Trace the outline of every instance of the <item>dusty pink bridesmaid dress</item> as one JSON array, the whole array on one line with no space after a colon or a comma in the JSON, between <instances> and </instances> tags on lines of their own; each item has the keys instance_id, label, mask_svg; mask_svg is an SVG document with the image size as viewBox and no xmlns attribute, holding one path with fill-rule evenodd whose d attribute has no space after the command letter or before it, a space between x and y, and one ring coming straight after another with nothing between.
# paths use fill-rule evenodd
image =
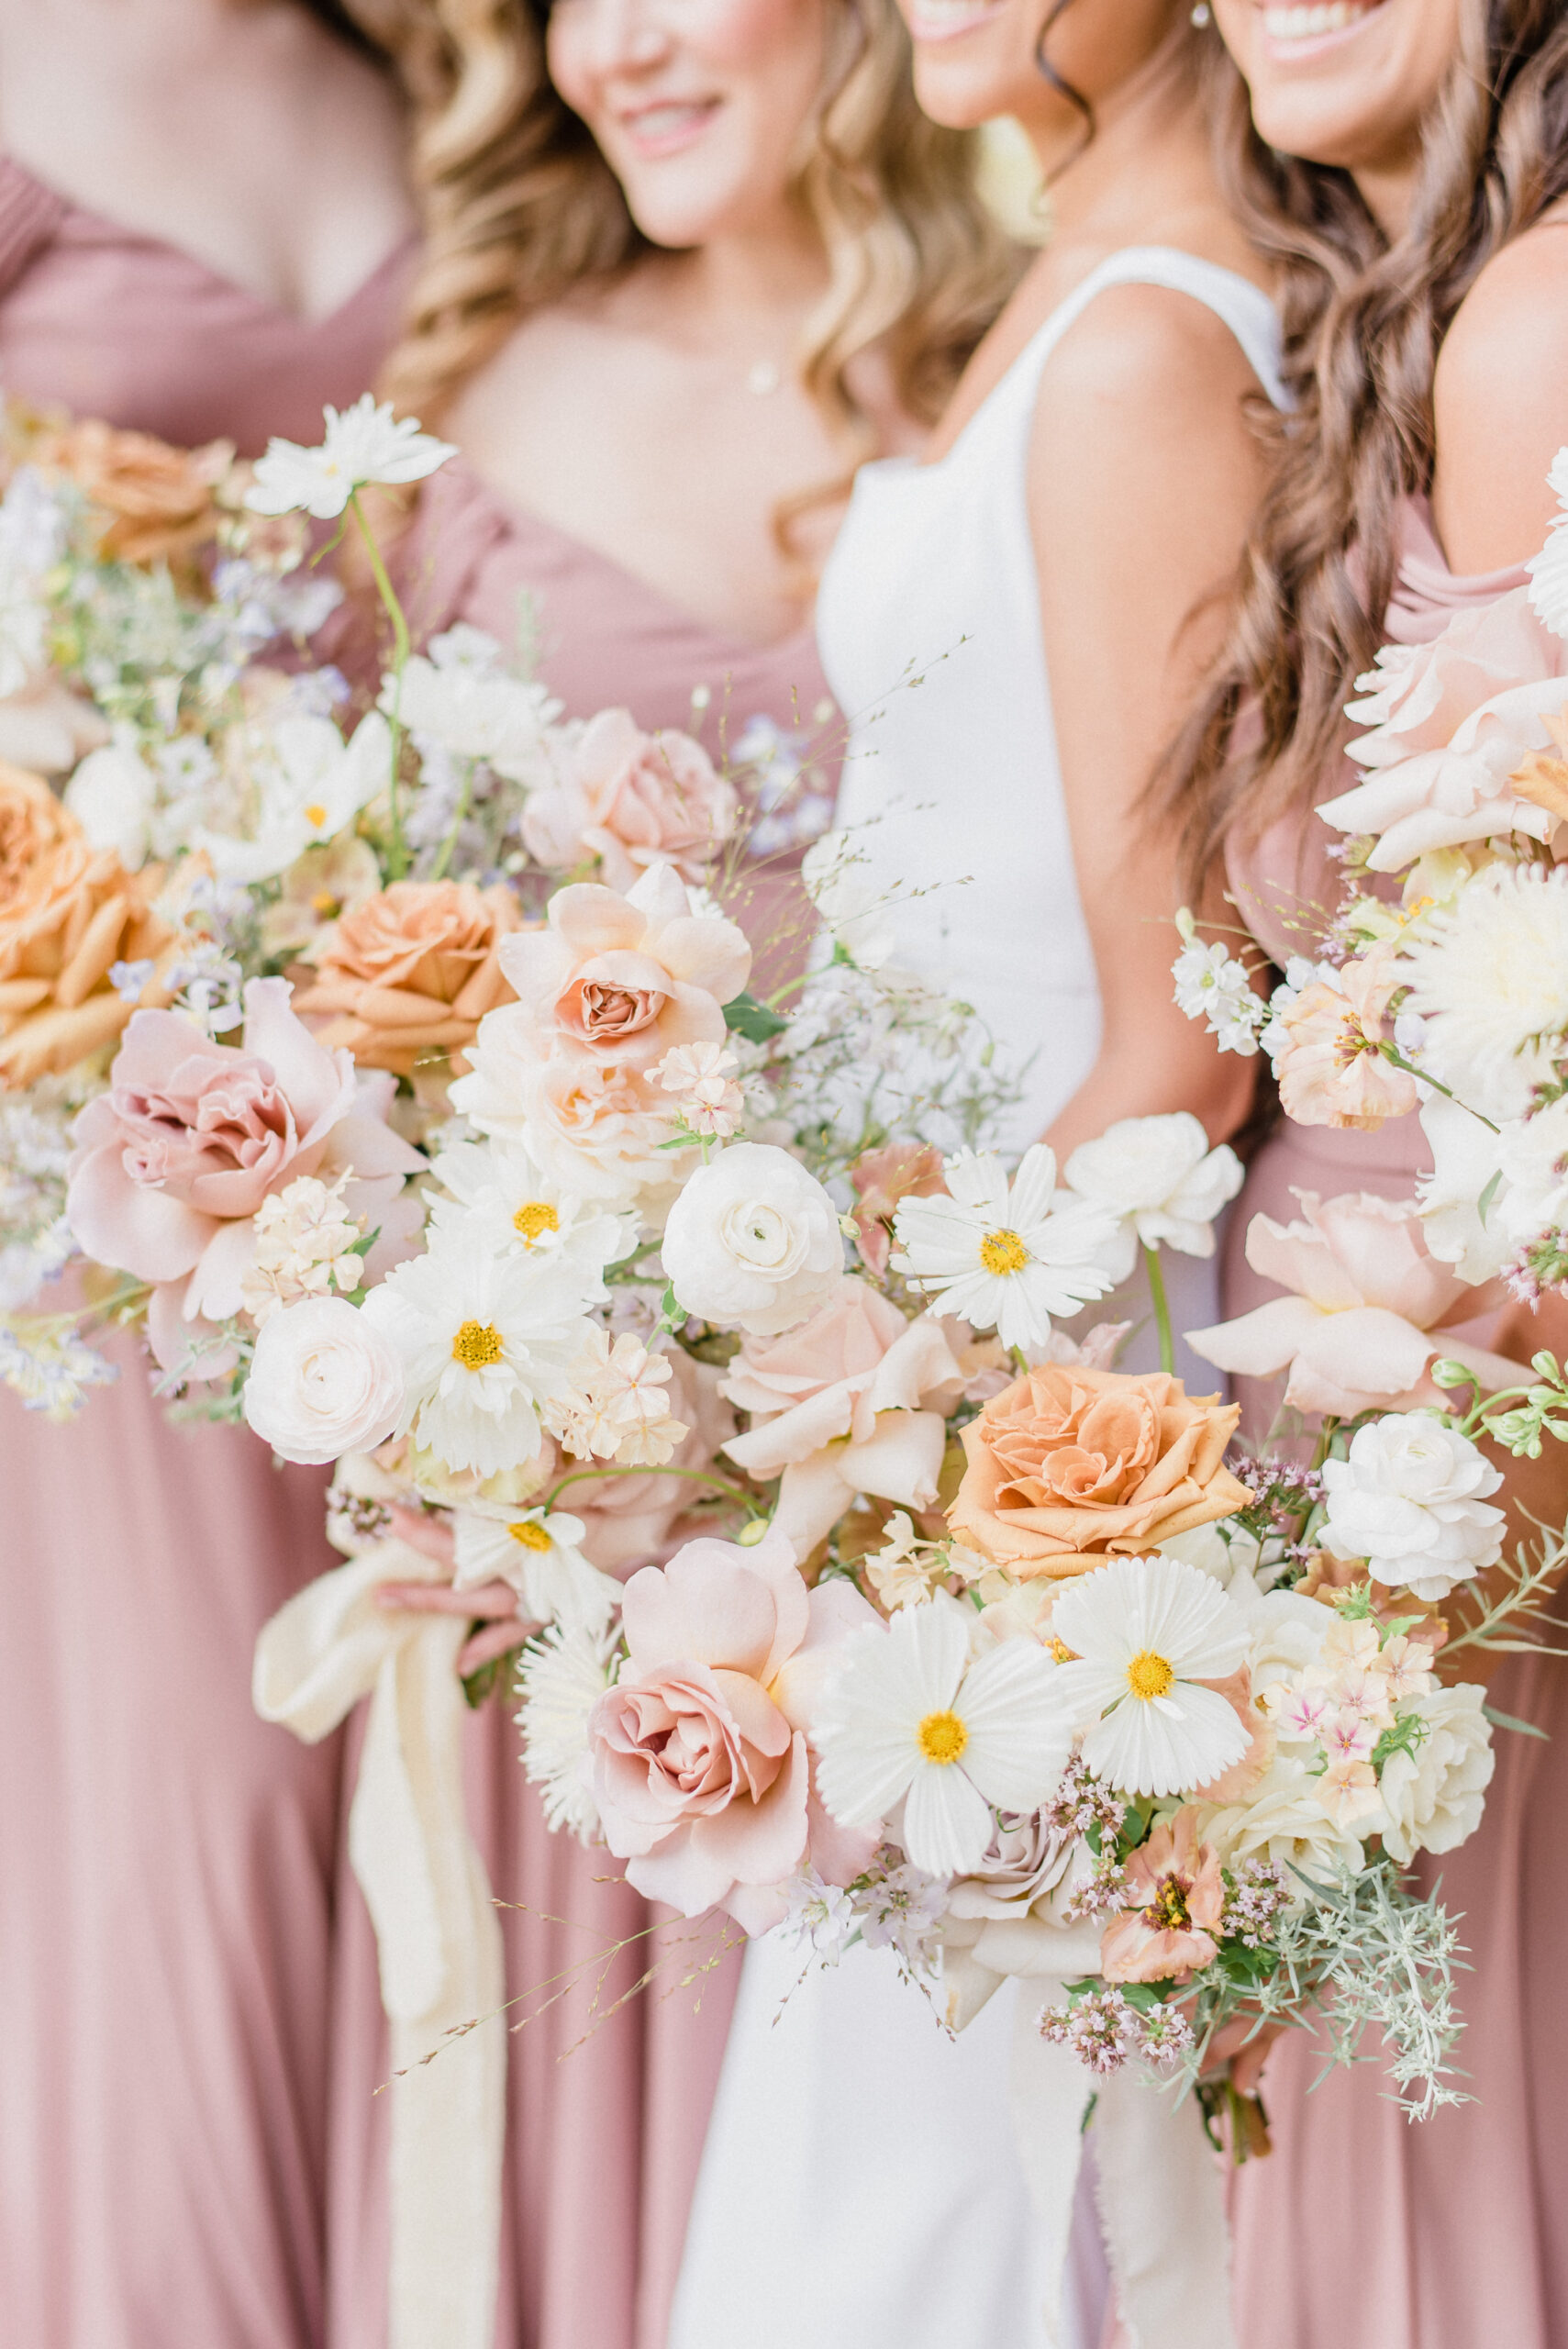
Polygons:
<instances>
[{"instance_id":1,"label":"dusty pink bridesmaid dress","mask_svg":"<svg viewBox=\"0 0 1568 2349\"><path fill-rule=\"evenodd\" d=\"M245 1430L170 1426L128 1345L117 1385L95 1394L72 1427L53 1427L0 1392L0 2338L8 2349L322 2349L325 2338L327 2044L341 1742L307 1751L253 1718L248 1690L255 1631L290 1592L326 1564L317 1474L273 1468ZM192 443L224 435L253 452L272 431L315 439L323 400L350 401L369 383L393 332L406 255L388 262L340 311L317 324L297 321L170 247L82 211L0 159L0 381L7 393Z\"/></svg>"},{"instance_id":2,"label":"dusty pink bridesmaid dress","mask_svg":"<svg viewBox=\"0 0 1568 2349\"><path fill-rule=\"evenodd\" d=\"M736 1988L737 1963L728 1957L695 1987L680 1988L681 1959L584 2040L591 2019L584 1992L529 2021L511 2038L498 2349L662 2349L692 2193ZM693 688L710 690L703 738L717 751L719 712L731 746L753 715L809 731L828 692L808 631L766 650L723 639L598 552L504 504L459 460L430 482L400 561L420 638L465 619L510 644L525 592L537 605L542 676L573 716L624 704L644 727L694 727ZM538 1796L523 1776L512 1704L493 1701L470 1719L467 1757L469 1812L497 1898L528 1907L504 1912L507 1996L537 1991L592 1949L644 1931L659 1914L620 1881L616 1862L547 1830ZM371 2094L387 2070L369 1917L344 1859L339 1954L341 1972L334 2097L332 2349L384 2349L385 2337L386 2106ZM599 2009L628 1990L649 1962L639 1942L613 1969ZM782 919L785 889L771 873L763 882ZM692 1947L712 1952L720 1941L711 1925Z\"/></svg>"},{"instance_id":3,"label":"dusty pink bridesmaid dress","mask_svg":"<svg viewBox=\"0 0 1568 2349\"><path fill-rule=\"evenodd\" d=\"M1568 1936L1568 1665L1545 1657L1507 1659L1491 1689L1496 1707L1549 1731L1551 1742L1497 1731L1497 1765L1480 1832L1453 1854L1418 1864L1417 1876L1459 1916L1472 1971L1459 1977L1466 2029L1457 2054L1473 2101L1410 2125L1387 2098L1379 2064L1335 2073L1313 2090L1322 2057L1305 2034L1289 2034L1270 2055L1262 2084L1275 2150L1235 2176L1237 2328L1244 2349L1564 2349L1568 2332L1568 2012L1560 1984ZM1294 1216L1293 1188L1410 1197L1424 1140L1413 1117L1370 1134L1288 1127L1255 1160L1231 1225L1222 1297L1227 1317L1248 1310L1277 1291L1248 1268L1240 1252L1251 1215ZM1314 909L1338 899L1337 874L1321 853L1331 836L1315 822L1306 836L1291 822L1232 863L1231 882L1260 940L1279 960L1303 947ZM1388 635L1404 642L1429 641L1457 609L1522 584L1522 572L1459 579L1447 572L1423 508L1412 506Z\"/></svg>"}]
</instances>

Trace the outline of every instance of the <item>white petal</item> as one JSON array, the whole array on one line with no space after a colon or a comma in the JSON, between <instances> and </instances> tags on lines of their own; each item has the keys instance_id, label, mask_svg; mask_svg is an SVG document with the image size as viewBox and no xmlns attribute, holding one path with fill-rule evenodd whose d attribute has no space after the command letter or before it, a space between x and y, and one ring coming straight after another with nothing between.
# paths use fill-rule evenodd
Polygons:
<instances>
[{"instance_id":1,"label":"white petal","mask_svg":"<svg viewBox=\"0 0 1568 2349\"><path fill-rule=\"evenodd\" d=\"M989 1801L1014 1811L1031 1812L1051 1797L1071 1746L1072 1723L1052 1687L1059 1672L1034 1641L1007 1640L979 1659L967 1675L957 1704L968 1735L962 1765Z\"/></svg>"},{"instance_id":2,"label":"white petal","mask_svg":"<svg viewBox=\"0 0 1568 2349\"><path fill-rule=\"evenodd\" d=\"M994 1826L990 1808L959 1766L922 1762L917 1770L906 1801L902 1841L908 1858L917 1866L935 1876L955 1875L975 1867L984 1854Z\"/></svg>"}]
</instances>

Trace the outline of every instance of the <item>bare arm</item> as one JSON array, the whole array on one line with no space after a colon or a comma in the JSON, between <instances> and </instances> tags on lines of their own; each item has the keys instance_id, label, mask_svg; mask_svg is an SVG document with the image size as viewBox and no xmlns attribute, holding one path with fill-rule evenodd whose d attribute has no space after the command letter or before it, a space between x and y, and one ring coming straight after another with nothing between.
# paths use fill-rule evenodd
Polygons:
<instances>
[{"instance_id":1,"label":"bare arm","mask_svg":"<svg viewBox=\"0 0 1568 2349\"><path fill-rule=\"evenodd\" d=\"M1483 573L1521 562L1540 548L1559 508L1545 479L1552 459L1568 441L1568 219L1555 219L1527 232L1488 263L1458 312L1439 356L1434 385L1437 456L1432 500L1438 533L1452 569L1461 573Z\"/></svg>"},{"instance_id":2,"label":"bare arm","mask_svg":"<svg viewBox=\"0 0 1568 2349\"><path fill-rule=\"evenodd\" d=\"M1161 754L1181 725L1225 619L1222 602L1211 598L1230 581L1263 473L1241 404L1258 386L1234 338L1216 317L1189 297L1157 287L1126 286L1102 294L1053 357L1044 374L1030 457L1029 500L1040 581L1042 626L1075 865L1099 981L1104 1024L1096 1064L1048 1136L1060 1156L1119 1118L1189 1108L1218 1141L1242 1123L1250 1104L1253 1072L1174 1008L1170 974L1180 892L1174 839L1150 817L1143 796Z\"/></svg>"}]
</instances>

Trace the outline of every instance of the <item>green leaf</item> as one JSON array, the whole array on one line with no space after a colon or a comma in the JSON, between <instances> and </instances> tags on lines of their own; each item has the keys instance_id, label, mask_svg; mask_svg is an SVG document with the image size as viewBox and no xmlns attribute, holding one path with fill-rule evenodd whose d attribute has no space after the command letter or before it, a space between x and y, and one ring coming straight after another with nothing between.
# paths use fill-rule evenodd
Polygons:
<instances>
[{"instance_id":1,"label":"green leaf","mask_svg":"<svg viewBox=\"0 0 1568 2349\"><path fill-rule=\"evenodd\" d=\"M1495 1726L1548 1742L1551 1734L1538 1725L1510 1715L1484 1701L1482 1709L1484 1717Z\"/></svg>"},{"instance_id":2,"label":"green leaf","mask_svg":"<svg viewBox=\"0 0 1568 2349\"><path fill-rule=\"evenodd\" d=\"M727 1027L752 1042L763 1043L783 1031L787 1025L786 1019L744 992L730 1000L723 1008Z\"/></svg>"}]
</instances>

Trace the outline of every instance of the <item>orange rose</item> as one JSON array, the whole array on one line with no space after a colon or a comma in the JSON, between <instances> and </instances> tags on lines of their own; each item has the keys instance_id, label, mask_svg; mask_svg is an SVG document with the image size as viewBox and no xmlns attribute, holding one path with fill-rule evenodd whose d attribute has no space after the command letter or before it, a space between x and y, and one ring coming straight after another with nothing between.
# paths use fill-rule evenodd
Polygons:
<instances>
[{"instance_id":1,"label":"orange rose","mask_svg":"<svg viewBox=\"0 0 1568 2349\"><path fill-rule=\"evenodd\" d=\"M347 1046L359 1064L411 1075L417 1063L445 1053L457 1060L484 1015L512 993L496 960L499 941L520 925L516 901L506 888L447 882L399 882L358 904L333 924L312 955L321 975L295 1006L306 1017L328 1016L317 1032L325 1044Z\"/></svg>"},{"instance_id":2,"label":"orange rose","mask_svg":"<svg viewBox=\"0 0 1568 2349\"><path fill-rule=\"evenodd\" d=\"M33 457L40 468L65 473L110 518L98 541L101 555L143 565L183 552L216 534L220 513L213 493L234 462L233 443L217 440L195 450L179 449L143 433L121 430L94 418L45 436Z\"/></svg>"},{"instance_id":3,"label":"orange rose","mask_svg":"<svg viewBox=\"0 0 1568 2349\"><path fill-rule=\"evenodd\" d=\"M158 866L128 875L113 851L93 851L80 827L39 778L0 763L0 1087L27 1085L47 1073L61 1073L121 1033L135 1008L109 985L108 971L117 962L157 961L172 940L172 930L151 908L163 874ZM152 973L140 995L140 1003L158 1007L170 1001Z\"/></svg>"},{"instance_id":4,"label":"orange rose","mask_svg":"<svg viewBox=\"0 0 1568 2349\"><path fill-rule=\"evenodd\" d=\"M995 1396L962 1434L968 1464L948 1520L958 1539L1021 1578L1075 1575L1102 1564L1109 1553L1146 1553L1166 1540L1247 1505L1252 1496L1221 1464L1240 1410L1209 1398L1188 1398L1181 1381L1161 1373L1132 1375L1047 1364Z\"/></svg>"}]
</instances>

